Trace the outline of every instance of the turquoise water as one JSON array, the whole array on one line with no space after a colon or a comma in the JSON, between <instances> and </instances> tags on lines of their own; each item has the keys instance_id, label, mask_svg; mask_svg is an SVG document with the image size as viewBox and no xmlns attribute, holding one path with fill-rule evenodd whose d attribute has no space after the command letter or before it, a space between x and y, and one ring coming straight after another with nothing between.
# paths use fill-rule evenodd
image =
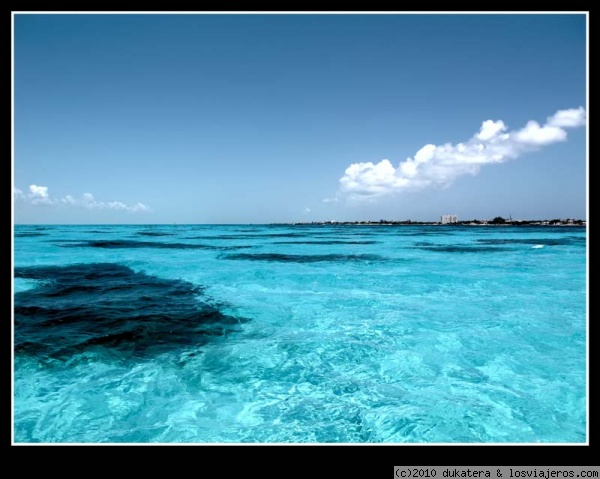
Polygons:
<instances>
[{"instance_id":1,"label":"turquoise water","mask_svg":"<svg viewBox=\"0 0 600 479\"><path fill-rule=\"evenodd\" d=\"M586 230L579 227L390 226L136 225L16 226L14 249L14 442L205 443L373 443L586 442Z\"/></svg>"}]
</instances>

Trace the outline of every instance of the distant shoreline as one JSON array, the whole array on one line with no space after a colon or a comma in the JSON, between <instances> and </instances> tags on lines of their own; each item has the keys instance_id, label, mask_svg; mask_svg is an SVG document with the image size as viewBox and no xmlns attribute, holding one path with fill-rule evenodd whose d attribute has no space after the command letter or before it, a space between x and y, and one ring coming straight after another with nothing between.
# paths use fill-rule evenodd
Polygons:
<instances>
[{"instance_id":1,"label":"distant shoreline","mask_svg":"<svg viewBox=\"0 0 600 479\"><path fill-rule=\"evenodd\" d=\"M585 227L587 223L586 220L570 220L539 220L497 221L475 220L459 221L450 223L432 222L424 222L408 220L404 221L390 221L386 220L374 221L327 221L305 222L279 223L270 223L270 225L304 225L308 226L323 225L372 226L568 226L572 227L574 226Z\"/></svg>"}]
</instances>

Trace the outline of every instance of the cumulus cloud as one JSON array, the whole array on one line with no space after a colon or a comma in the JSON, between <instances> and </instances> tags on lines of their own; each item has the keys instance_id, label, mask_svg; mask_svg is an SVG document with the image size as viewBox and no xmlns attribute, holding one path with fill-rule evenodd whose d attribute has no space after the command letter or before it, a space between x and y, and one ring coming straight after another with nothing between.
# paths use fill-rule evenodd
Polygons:
<instances>
[{"instance_id":1,"label":"cumulus cloud","mask_svg":"<svg viewBox=\"0 0 600 479\"><path fill-rule=\"evenodd\" d=\"M583 107L574 109L560 110L546 119L546 123L542 125L535 121L529 121L523 128L510 132L502 120L487 120L482 123L479 131L470 139L464 143L439 145L427 144L396 167L386 158L377 163L369 162L351 164L339 180L339 188L335 197L323 199L325 203L347 200L355 201L372 200L401 191L418 190L429 187L442 187L450 185L457 177L468 174L475 176L483 165L502 163L528 152L550 144L567 140L566 128L575 128L586 124L586 113Z\"/></svg>"},{"instance_id":2,"label":"cumulus cloud","mask_svg":"<svg viewBox=\"0 0 600 479\"><path fill-rule=\"evenodd\" d=\"M559 127L547 125L541 126L536 121L529 121L525 127L516 133L516 140L522 144L543 145L566 140L567 135L566 131Z\"/></svg>"},{"instance_id":3,"label":"cumulus cloud","mask_svg":"<svg viewBox=\"0 0 600 479\"><path fill-rule=\"evenodd\" d=\"M43 186L38 186L34 184L29 186L29 191L30 189L30 194L29 196L33 198L47 198L48 196L48 188Z\"/></svg>"},{"instance_id":4,"label":"cumulus cloud","mask_svg":"<svg viewBox=\"0 0 600 479\"><path fill-rule=\"evenodd\" d=\"M55 203L55 200L48 196L48 187L32 184L29 188L29 193L27 196L28 201L32 204L38 205L39 204L43 204L50 205ZM24 198L24 195L21 197Z\"/></svg>"},{"instance_id":5,"label":"cumulus cloud","mask_svg":"<svg viewBox=\"0 0 600 479\"><path fill-rule=\"evenodd\" d=\"M480 131L476 136L479 140L483 141L487 141L495 136L500 132L506 130L506 126L504 124L501 120L495 122L491 120L485 120L482 125Z\"/></svg>"},{"instance_id":6,"label":"cumulus cloud","mask_svg":"<svg viewBox=\"0 0 600 479\"><path fill-rule=\"evenodd\" d=\"M132 212L142 212L151 211L148 206L139 202L133 205L128 205L119 201L99 201L90 193L85 193L78 199L71 195L67 195L62 198L54 198L49 196L47 186L30 185L28 195L18 188L13 187L13 197L20 202L26 202L30 204L37 205L43 204L48 205L56 205L81 207L89 209L103 209L120 210Z\"/></svg>"},{"instance_id":7,"label":"cumulus cloud","mask_svg":"<svg viewBox=\"0 0 600 479\"><path fill-rule=\"evenodd\" d=\"M585 125L586 121L586 111L582 106L576 109L560 110L555 114L547 119L547 123L549 126L560 127L577 127Z\"/></svg>"}]
</instances>

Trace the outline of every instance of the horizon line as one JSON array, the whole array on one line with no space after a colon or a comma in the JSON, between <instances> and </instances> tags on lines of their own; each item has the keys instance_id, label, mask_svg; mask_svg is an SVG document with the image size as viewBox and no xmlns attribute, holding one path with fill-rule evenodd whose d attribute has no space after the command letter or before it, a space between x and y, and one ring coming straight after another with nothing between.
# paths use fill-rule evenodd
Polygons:
<instances>
[{"instance_id":1,"label":"horizon line","mask_svg":"<svg viewBox=\"0 0 600 479\"><path fill-rule=\"evenodd\" d=\"M404 224L413 223L442 224L441 221L433 220L417 220L407 219L401 220L391 219L369 220L331 220L294 221L272 222L230 222L222 223L166 222L144 223L32 223L13 223L13 226L35 226L39 225L50 226L112 226L116 225L131 226L149 226L158 225L162 226L185 225L205 225L209 226L216 225L220 226L235 225L281 225L304 224L341 223L348 224L365 223L369 224L392 223ZM568 218L534 219L509 219L503 218L506 223L539 222L566 222L570 220L574 222L587 222L587 219L583 218L567 217ZM488 224L496 218L488 219L480 219L476 218L460 220L455 223L446 223L449 224L455 224L480 221Z\"/></svg>"}]
</instances>

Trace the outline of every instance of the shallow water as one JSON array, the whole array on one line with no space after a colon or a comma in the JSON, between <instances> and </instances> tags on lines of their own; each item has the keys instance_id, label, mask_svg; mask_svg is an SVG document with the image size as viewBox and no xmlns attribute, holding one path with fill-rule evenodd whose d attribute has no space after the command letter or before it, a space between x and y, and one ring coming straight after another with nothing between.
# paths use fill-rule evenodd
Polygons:
<instances>
[{"instance_id":1,"label":"shallow water","mask_svg":"<svg viewBox=\"0 0 600 479\"><path fill-rule=\"evenodd\" d=\"M14 255L14 442L62 442L359 443L586 442L586 231L581 227L385 226L135 225L35 226L16 225Z\"/></svg>"}]
</instances>

